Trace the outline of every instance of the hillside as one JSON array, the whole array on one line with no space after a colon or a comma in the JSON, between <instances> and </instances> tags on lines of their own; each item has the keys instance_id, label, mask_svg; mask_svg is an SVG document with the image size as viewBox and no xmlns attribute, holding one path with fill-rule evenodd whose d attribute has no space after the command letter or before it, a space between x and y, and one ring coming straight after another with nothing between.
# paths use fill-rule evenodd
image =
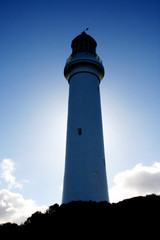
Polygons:
<instances>
[{"instance_id":1,"label":"hillside","mask_svg":"<svg viewBox=\"0 0 160 240\"><path fill-rule=\"evenodd\" d=\"M132 237L142 236L144 240L145 236L154 238L159 231L160 202L160 196L154 195L149 195L145 197L137 197L125 200L115 204L111 204L106 202L102 202L98 203L94 202L84 202L78 201L60 205L56 204L49 207L45 213L37 212L27 219L24 223L20 225L9 223L7 223L0 225L0 236L4 236L6 240L12 238L16 239L39 239L39 237L47 239L55 239L58 237L68 237L74 239L81 238L87 236L91 238L96 237L100 239L106 238L110 234L114 237L123 237L129 239Z\"/></svg>"}]
</instances>

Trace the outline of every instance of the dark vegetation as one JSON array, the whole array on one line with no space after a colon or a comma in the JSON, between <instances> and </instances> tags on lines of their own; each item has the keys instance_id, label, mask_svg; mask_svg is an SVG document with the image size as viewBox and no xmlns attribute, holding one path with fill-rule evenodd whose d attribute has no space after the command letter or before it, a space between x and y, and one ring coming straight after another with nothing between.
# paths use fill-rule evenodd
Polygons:
<instances>
[{"instance_id":1,"label":"dark vegetation","mask_svg":"<svg viewBox=\"0 0 160 240\"><path fill-rule=\"evenodd\" d=\"M125 200L115 204L111 204L106 202L95 203L97 202L86 202L78 201L60 205L56 204L49 207L45 213L37 212L27 219L23 224L19 225L12 223L7 223L0 225L0 239L28 239L26 240L37 239L57 239L65 238L72 239L85 239L87 236L89 240L93 238L98 239L116 239L120 237L127 239L140 238L144 239L147 237L155 240L158 237L160 229L160 196L154 195L149 195L145 197L137 197Z\"/></svg>"}]
</instances>

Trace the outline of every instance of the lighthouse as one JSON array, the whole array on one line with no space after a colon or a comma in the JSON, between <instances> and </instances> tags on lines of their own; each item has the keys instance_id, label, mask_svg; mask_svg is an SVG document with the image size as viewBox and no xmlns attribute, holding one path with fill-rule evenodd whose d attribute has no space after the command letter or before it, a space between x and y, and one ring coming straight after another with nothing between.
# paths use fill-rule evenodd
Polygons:
<instances>
[{"instance_id":1,"label":"lighthouse","mask_svg":"<svg viewBox=\"0 0 160 240\"><path fill-rule=\"evenodd\" d=\"M67 203L73 201L94 201L98 202L103 201L109 201L108 192L104 146L102 120L100 96L100 84L104 76L104 68L102 62L96 52L97 43L92 37L84 32L83 32L75 38L74 38L71 44L72 52L69 58L67 59L64 70L64 75L68 82L69 86L68 115L67 130L66 149L65 164L64 177L63 190L62 203Z\"/></svg>"}]
</instances>

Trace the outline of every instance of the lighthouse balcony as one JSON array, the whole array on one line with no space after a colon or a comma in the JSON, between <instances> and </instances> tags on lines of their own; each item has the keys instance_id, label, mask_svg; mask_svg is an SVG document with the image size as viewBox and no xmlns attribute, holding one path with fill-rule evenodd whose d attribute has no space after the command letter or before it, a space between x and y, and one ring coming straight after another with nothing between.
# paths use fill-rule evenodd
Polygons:
<instances>
[{"instance_id":1,"label":"lighthouse balcony","mask_svg":"<svg viewBox=\"0 0 160 240\"><path fill-rule=\"evenodd\" d=\"M67 64L73 61L78 60L87 59L91 59L101 63L102 65L103 63L99 56L98 55L98 54L91 53L84 51L86 52L79 52L75 54L71 54L67 60L66 59L66 64Z\"/></svg>"},{"instance_id":2,"label":"lighthouse balcony","mask_svg":"<svg viewBox=\"0 0 160 240\"><path fill-rule=\"evenodd\" d=\"M98 76L100 83L104 75L104 69L103 64L100 58L97 54L83 51L84 52L79 52L75 54L71 54L69 58L67 59L64 70L64 74L69 83L70 81L71 76L72 76L77 73L83 72L91 73L97 76L97 78Z\"/></svg>"}]
</instances>

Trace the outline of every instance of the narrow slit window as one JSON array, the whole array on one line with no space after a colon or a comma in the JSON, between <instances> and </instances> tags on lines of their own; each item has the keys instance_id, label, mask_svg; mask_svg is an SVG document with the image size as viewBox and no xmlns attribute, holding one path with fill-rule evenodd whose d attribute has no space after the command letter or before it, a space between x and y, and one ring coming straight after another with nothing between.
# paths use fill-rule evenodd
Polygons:
<instances>
[{"instance_id":1,"label":"narrow slit window","mask_svg":"<svg viewBox=\"0 0 160 240\"><path fill-rule=\"evenodd\" d=\"M82 135L82 128L78 128L77 131L78 129L78 134L81 135Z\"/></svg>"}]
</instances>

